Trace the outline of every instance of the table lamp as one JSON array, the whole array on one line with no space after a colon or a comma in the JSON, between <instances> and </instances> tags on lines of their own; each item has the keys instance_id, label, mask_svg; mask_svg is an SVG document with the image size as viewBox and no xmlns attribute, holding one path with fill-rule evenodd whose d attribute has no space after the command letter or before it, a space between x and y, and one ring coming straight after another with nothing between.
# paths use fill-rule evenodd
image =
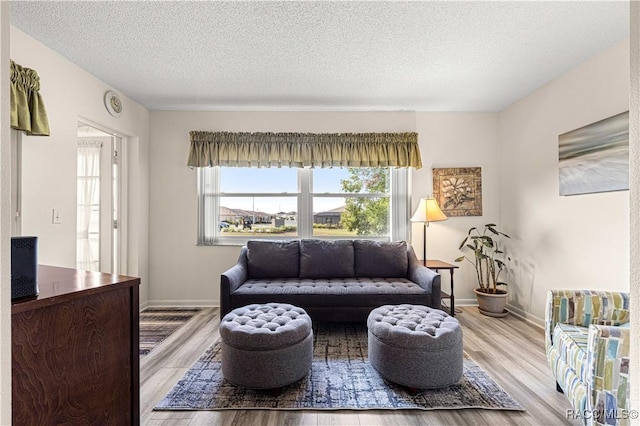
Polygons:
<instances>
[{"instance_id":1,"label":"table lamp","mask_svg":"<svg viewBox=\"0 0 640 426\"><path fill-rule=\"evenodd\" d=\"M412 222L422 222L424 227L423 234L423 259L426 266L426 259L427 261L426 252L426 230L430 222L444 221L448 219L446 215L442 212L435 198L424 198L419 201L419 206L410 220Z\"/></svg>"}]
</instances>

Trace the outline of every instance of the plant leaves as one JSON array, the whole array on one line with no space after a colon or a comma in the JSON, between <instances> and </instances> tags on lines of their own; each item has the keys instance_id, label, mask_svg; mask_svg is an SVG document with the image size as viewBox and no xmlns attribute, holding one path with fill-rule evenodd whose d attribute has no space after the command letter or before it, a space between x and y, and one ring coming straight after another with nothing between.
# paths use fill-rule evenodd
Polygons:
<instances>
[{"instance_id":1,"label":"plant leaves","mask_svg":"<svg viewBox=\"0 0 640 426\"><path fill-rule=\"evenodd\" d=\"M468 237L465 237L465 238L462 242L459 247L459 250L461 250L465 245L468 239Z\"/></svg>"},{"instance_id":2,"label":"plant leaves","mask_svg":"<svg viewBox=\"0 0 640 426\"><path fill-rule=\"evenodd\" d=\"M466 257L465 256L461 256L457 258L456 257L455 262L459 262L463 261Z\"/></svg>"}]
</instances>

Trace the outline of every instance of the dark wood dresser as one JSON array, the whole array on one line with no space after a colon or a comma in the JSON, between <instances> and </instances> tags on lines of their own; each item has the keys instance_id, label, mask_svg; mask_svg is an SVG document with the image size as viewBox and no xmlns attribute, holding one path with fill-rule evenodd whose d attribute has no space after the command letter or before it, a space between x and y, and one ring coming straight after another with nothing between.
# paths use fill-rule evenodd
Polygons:
<instances>
[{"instance_id":1,"label":"dark wood dresser","mask_svg":"<svg viewBox=\"0 0 640 426\"><path fill-rule=\"evenodd\" d=\"M140 421L139 392L139 278L56 267L38 265L38 279L39 295L31 299L13 301L12 306L12 416L14 425L52 425L56 424L93 425L138 425Z\"/></svg>"}]
</instances>

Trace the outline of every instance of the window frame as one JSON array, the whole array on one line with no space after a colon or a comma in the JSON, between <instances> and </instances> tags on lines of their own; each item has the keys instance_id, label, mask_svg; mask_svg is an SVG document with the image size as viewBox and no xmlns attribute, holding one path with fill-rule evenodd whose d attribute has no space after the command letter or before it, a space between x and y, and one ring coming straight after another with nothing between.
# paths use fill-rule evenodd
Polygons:
<instances>
[{"instance_id":1,"label":"window frame","mask_svg":"<svg viewBox=\"0 0 640 426\"><path fill-rule=\"evenodd\" d=\"M409 194L411 173L408 168L401 168L389 167L389 191L384 193L338 193L330 192L313 193L313 168L297 168L298 192L252 193L220 192L221 170L220 165L208 168L196 168L197 181L198 219L196 245L201 246L230 245L244 245L251 239L286 240L295 239L351 239L355 238L382 241L407 241L410 229L409 218L410 198ZM217 225L220 220L220 200L225 197L297 197L297 236L260 235L252 236L224 236ZM313 235L313 197L322 198L372 198L389 197L390 202L389 215L389 236L338 236L326 237ZM207 223L207 197L210 197L209 209L212 210L212 219ZM208 178L212 194L205 193L204 186ZM212 237L206 238L206 231L210 231Z\"/></svg>"}]
</instances>

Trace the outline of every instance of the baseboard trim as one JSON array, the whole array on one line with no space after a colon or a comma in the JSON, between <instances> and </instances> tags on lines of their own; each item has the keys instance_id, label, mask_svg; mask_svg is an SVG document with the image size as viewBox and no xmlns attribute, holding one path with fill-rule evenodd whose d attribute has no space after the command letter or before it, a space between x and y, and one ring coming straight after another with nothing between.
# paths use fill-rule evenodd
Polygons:
<instances>
[{"instance_id":1,"label":"baseboard trim","mask_svg":"<svg viewBox=\"0 0 640 426\"><path fill-rule=\"evenodd\" d=\"M544 320L524 311L521 309L511 305L507 304L506 308L510 313L539 328L544 328ZM479 306L476 299L456 299L456 306ZM444 304L448 306L446 302L448 301L446 299Z\"/></svg>"},{"instance_id":2,"label":"baseboard trim","mask_svg":"<svg viewBox=\"0 0 640 426\"><path fill-rule=\"evenodd\" d=\"M539 328L544 329L544 323L545 325L545 320L524 311L514 306L507 304L506 308L510 311L509 312L518 317Z\"/></svg>"}]
</instances>

